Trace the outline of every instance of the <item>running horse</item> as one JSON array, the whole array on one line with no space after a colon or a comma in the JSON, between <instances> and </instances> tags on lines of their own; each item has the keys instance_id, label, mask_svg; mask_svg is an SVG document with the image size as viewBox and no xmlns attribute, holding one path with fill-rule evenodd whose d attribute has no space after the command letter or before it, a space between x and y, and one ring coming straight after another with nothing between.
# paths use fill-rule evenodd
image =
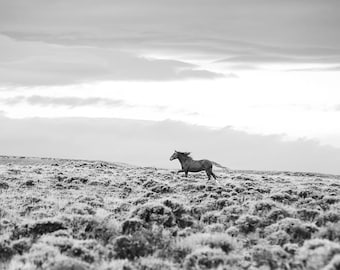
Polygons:
<instances>
[{"instance_id":1,"label":"running horse","mask_svg":"<svg viewBox=\"0 0 340 270\"><path fill-rule=\"evenodd\" d=\"M181 164L182 169L177 172L177 173L184 172L186 177L188 176L188 172L194 172L205 171L208 177L208 180L210 180L212 175L216 182L218 183L216 175L212 172L212 169L213 165L227 169L224 167L215 162L206 159L200 160L193 160L190 156L190 152L183 152L175 151L171 157L170 156L170 161L175 160L173 159L178 159Z\"/></svg>"}]
</instances>

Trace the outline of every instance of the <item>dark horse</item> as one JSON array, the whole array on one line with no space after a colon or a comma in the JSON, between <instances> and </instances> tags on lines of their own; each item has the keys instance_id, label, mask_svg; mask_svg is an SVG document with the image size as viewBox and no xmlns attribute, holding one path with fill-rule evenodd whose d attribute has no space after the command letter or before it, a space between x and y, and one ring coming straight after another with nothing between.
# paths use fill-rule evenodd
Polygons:
<instances>
[{"instance_id":1,"label":"dark horse","mask_svg":"<svg viewBox=\"0 0 340 270\"><path fill-rule=\"evenodd\" d=\"M177 173L184 172L186 177L188 176L188 172L194 172L205 171L208 177L209 181L212 175L214 179L215 179L217 183L216 176L212 171L213 164L218 164L214 162L205 159L201 160L194 160L189 156L191 152L181 152L175 151L173 155L170 157L170 161L175 160L173 159L178 159L181 164L182 169L177 172Z\"/></svg>"}]
</instances>

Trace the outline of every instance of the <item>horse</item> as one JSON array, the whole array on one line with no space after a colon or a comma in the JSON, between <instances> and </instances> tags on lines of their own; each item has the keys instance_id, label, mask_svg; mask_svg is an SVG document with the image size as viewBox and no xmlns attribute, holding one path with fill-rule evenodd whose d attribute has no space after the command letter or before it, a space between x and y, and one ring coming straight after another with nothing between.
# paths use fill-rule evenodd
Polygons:
<instances>
[{"instance_id":1,"label":"horse","mask_svg":"<svg viewBox=\"0 0 340 270\"><path fill-rule=\"evenodd\" d=\"M175 151L170 158L170 162L171 161L175 159L178 159L181 165L182 169L177 172L177 174L181 172L184 172L186 177L188 176L188 172L194 172L205 171L208 177L208 180L210 180L212 175L216 182L218 183L216 175L212 172L212 168L214 164L215 165L222 168L227 169L227 168L222 166L215 162L206 159L200 160L193 160L190 156L190 152L180 152L175 150Z\"/></svg>"}]
</instances>

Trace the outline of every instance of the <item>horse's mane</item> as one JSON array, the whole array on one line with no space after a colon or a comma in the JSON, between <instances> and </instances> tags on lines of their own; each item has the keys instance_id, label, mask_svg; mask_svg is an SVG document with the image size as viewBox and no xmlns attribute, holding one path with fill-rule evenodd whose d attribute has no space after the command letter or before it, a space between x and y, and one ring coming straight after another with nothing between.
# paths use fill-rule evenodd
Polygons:
<instances>
[{"instance_id":1,"label":"horse's mane","mask_svg":"<svg viewBox=\"0 0 340 270\"><path fill-rule=\"evenodd\" d=\"M177 153L187 156L188 156L192 153L188 152L181 152L177 151Z\"/></svg>"},{"instance_id":2,"label":"horse's mane","mask_svg":"<svg viewBox=\"0 0 340 270\"><path fill-rule=\"evenodd\" d=\"M191 159L193 158L189 155L192 153L188 152L181 152L177 151L177 153L188 158L192 158Z\"/></svg>"}]
</instances>

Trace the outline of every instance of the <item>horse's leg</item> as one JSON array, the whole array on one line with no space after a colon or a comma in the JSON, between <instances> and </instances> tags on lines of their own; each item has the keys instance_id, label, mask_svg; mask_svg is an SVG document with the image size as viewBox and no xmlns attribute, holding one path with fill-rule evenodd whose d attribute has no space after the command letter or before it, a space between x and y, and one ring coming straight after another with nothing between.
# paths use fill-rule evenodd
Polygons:
<instances>
[{"instance_id":1,"label":"horse's leg","mask_svg":"<svg viewBox=\"0 0 340 270\"><path fill-rule=\"evenodd\" d=\"M206 171L206 173L208 177L208 182L211 178L211 173L208 168Z\"/></svg>"},{"instance_id":2,"label":"horse's leg","mask_svg":"<svg viewBox=\"0 0 340 270\"><path fill-rule=\"evenodd\" d=\"M185 177L188 177L188 171L185 171Z\"/></svg>"},{"instance_id":3,"label":"horse's leg","mask_svg":"<svg viewBox=\"0 0 340 270\"><path fill-rule=\"evenodd\" d=\"M178 170L177 173L178 174L181 172L186 172L182 169L180 170Z\"/></svg>"},{"instance_id":4,"label":"horse's leg","mask_svg":"<svg viewBox=\"0 0 340 270\"><path fill-rule=\"evenodd\" d=\"M212 172L212 168L210 168L209 171L210 173L213 177L218 185L220 185L219 181L217 179L216 175Z\"/></svg>"},{"instance_id":5,"label":"horse's leg","mask_svg":"<svg viewBox=\"0 0 340 270\"><path fill-rule=\"evenodd\" d=\"M216 178L217 177L213 174L212 170L212 166L210 166L205 169L205 170L208 177L208 180L212 179L211 178L211 174L214 178L215 180Z\"/></svg>"},{"instance_id":6,"label":"horse's leg","mask_svg":"<svg viewBox=\"0 0 340 270\"><path fill-rule=\"evenodd\" d=\"M214 177L215 180L218 185L220 185L219 181L217 179L216 175L212 172L211 172L213 177Z\"/></svg>"}]
</instances>

